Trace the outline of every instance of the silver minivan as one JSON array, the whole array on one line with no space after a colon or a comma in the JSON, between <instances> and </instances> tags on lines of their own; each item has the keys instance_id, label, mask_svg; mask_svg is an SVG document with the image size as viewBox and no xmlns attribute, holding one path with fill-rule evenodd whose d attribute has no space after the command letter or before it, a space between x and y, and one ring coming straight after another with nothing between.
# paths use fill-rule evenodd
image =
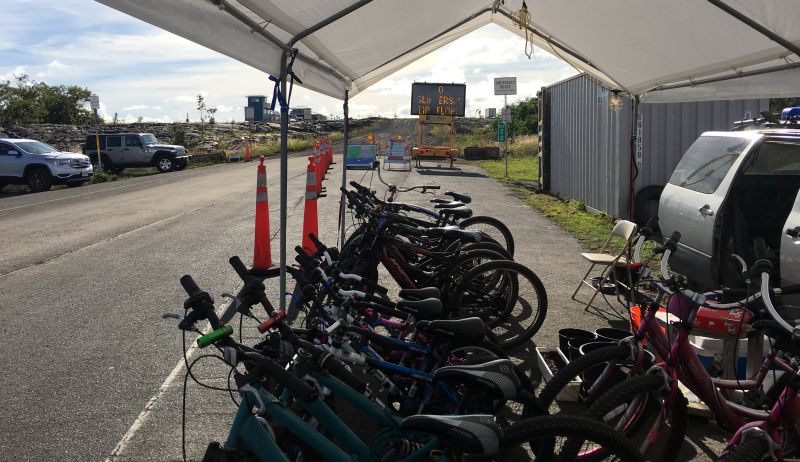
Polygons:
<instances>
[{"instance_id":1,"label":"silver minivan","mask_svg":"<svg viewBox=\"0 0 800 462\"><path fill-rule=\"evenodd\" d=\"M800 168L800 130L782 128L731 132L705 132L691 145L678 164L662 193L659 204L659 224L665 237L678 230L681 234L679 249L670 260L671 268L699 286L710 288L741 285L738 266L730 256L733 252L743 257L749 265L755 260L754 241L766 244L767 253L774 264L782 285L800 283Z\"/></svg>"}]
</instances>

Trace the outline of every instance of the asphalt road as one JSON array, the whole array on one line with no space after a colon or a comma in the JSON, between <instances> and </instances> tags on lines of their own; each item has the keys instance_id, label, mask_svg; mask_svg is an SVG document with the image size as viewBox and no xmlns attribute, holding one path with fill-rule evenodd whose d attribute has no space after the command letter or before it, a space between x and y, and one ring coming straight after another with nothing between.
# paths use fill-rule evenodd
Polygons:
<instances>
[{"instance_id":1,"label":"asphalt road","mask_svg":"<svg viewBox=\"0 0 800 462\"><path fill-rule=\"evenodd\" d=\"M0 422L0 461L86 461L107 460L154 461L181 460L182 400L185 371L181 351L183 342L173 320L160 319L164 311L180 312L185 295L177 280L188 272L221 303L220 292L235 292L240 280L227 264L228 257L239 254L248 265L252 257L256 163L229 164L37 194L0 197L0 232L4 236L0 258L0 323L4 340L0 352L4 358L0 402L5 417ZM556 346L559 327L597 328L604 323L577 310L569 295L585 269L579 244L542 215L536 213L475 166L465 166L458 170L421 169L384 174L389 181L403 185L433 184L473 194L475 213L494 215L508 224L517 240L516 260L532 268L544 282L550 303L547 318L535 341L540 345ZM209 440L224 438L234 410L228 393L203 389L190 381L187 391L187 457L199 460ZM290 248L300 242L306 162L304 157L289 158L288 229ZM319 200L321 239L326 242L336 241L336 212L342 162L339 157L326 185L332 194ZM227 369L213 358L203 358L192 370L205 383L224 388ZM700 435L681 460L708 460L702 448L709 443L716 450L719 439L711 426L700 425ZM272 235L278 232L278 161L267 161ZM351 170L349 176L382 191L372 175ZM530 344L516 354L523 363L533 368ZM430 197L408 193L401 199L422 204ZM392 127L407 136L414 125ZM270 298L277 300L277 286L268 284ZM274 262L278 261L276 236L272 246ZM256 338L253 328L247 328L244 336ZM192 350L192 361L201 355Z\"/></svg>"}]
</instances>

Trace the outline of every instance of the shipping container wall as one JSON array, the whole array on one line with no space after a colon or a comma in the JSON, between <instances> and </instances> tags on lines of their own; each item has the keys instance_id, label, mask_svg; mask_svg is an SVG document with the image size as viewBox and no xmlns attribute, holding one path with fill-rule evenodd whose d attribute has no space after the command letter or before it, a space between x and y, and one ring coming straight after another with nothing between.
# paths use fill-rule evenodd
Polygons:
<instances>
[{"instance_id":1,"label":"shipping container wall","mask_svg":"<svg viewBox=\"0 0 800 462\"><path fill-rule=\"evenodd\" d=\"M627 217L629 200L630 150L631 131L633 126L631 100L626 98L621 112L612 112L607 108L609 90L587 76L577 76L542 89L549 107L540 110L541 114L549 116L544 122L549 133L549 191L563 198L583 201L588 206L616 217ZM746 113L756 116L769 108L769 99L752 99L746 100L675 103L641 104L635 127L634 155L638 172L634 185L634 192L648 186L665 184L683 154L702 132L713 130L729 130L735 121L743 119Z\"/></svg>"}]
</instances>

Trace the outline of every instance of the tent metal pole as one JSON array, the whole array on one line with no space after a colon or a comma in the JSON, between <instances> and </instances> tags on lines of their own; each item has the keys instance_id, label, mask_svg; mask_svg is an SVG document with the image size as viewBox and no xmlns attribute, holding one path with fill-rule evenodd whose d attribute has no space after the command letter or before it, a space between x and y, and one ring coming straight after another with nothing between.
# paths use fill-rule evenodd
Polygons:
<instances>
[{"instance_id":1,"label":"tent metal pole","mask_svg":"<svg viewBox=\"0 0 800 462\"><path fill-rule=\"evenodd\" d=\"M343 106L344 123L343 128L344 135L343 146L342 169L342 189L346 188L347 175L346 160L346 156L348 148L349 140L349 90L345 90ZM344 190L342 190L340 196L339 227L340 240L339 249L343 249L345 241L346 217L346 202Z\"/></svg>"},{"instance_id":2,"label":"tent metal pole","mask_svg":"<svg viewBox=\"0 0 800 462\"><path fill-rule=\"evenodd\" d=\"M642 94L653 92L669 90L703 85L709 83L713 83L742 78L794 69L800 67L800 63L792 63L768 68L737 72L733 74L724 76L712 77L703 79L691 80L687 82L671 84L666 84L653 87L642 92Z\"/></svg>"},{"instance_id":3,"label":"tent metal pole","mask_svg":"<svg viewBox=\"0 0 800 462\"><path fill-rule=\"evenodd\" d=\"M720 0L709 0L707 1L735 18L763 35L779 44L796 55L800 56L800 48L792 43L743 14L734 8L726 4Z\"/></svg>"},{"instance_id":4,"label":"tent metal pole","mask_svg":"<svg viewBox=\"0 0 800 462\"><path fill-rule=\"evenodd\" d=\"M289 112L288 101L284 99L281 103L280 142L280 253L280 281L279 290L280 310L285 312L286 304L286 240L287 218L288 150L288 130ZM285 98L287 94L287 82L289 53L284 50L281 57L280 80L281 93Z\"/></svg>"},{"instance_id":5,"label":"tent metal pole","mask_svg":"<svg viewBox=\"0 0 800 462\"><path fill-rule=\"evenodd\" d=\"M361 0L357 2L312 26L296 34L287 44L289 48L293 47L295 43L301 40L311 34L321 29L334 22L351 13L372 2L374 0Z\"/></svg>"}]
</instances>

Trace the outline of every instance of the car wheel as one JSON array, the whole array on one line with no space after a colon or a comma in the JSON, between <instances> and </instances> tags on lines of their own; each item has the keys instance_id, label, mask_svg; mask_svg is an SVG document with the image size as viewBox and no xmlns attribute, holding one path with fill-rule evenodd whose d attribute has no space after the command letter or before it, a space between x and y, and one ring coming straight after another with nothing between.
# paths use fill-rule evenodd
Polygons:
<instances>
[{"instance_id":1,"label":"car wheel","mask_svg":"<svg viewBox=\"0 0 800 462\"><path fill-rule=\"evenodd\" d=\"M159 172L164 173L172 171L175 167L175 163L173 159L169 157L164 156L158 158L156 162L156 167Z\"/></svg>"},{"instance_id":2,"label":"car wheel","mask_svg":"<svg viewBox=\"0 0 800 462\"><path fill-rule=\"evenodd\" d=\"M180 171L185 169L187 165L186 163L178 163L177 165L176 163L174 170L176 171Z\"/></svg>"},{"instance_id":3,"label":"car wheel","mask_svg":"<svg viewBox=\"0 0 800 462\"><path fill-rule=\"evenodd\" d=\"M102 171L107 172L112 171L114 165L110 158L105 154L101 155L102 165ZM94 171L100 171L98 163L96 158L91 158Z\"/></svg>"},{"instance_id":4,"label":"car wheel","mask_svg":"<svg viewBox=\"0 0 800 462\"><path fill-rule=\"evenodd\" d=\"M30 169L26 175L26 183L32 192L41 192L50 190L52 185L52 179L49 171L45 168L38 167L36 168Z\"/></svg>"}]
</instances>

